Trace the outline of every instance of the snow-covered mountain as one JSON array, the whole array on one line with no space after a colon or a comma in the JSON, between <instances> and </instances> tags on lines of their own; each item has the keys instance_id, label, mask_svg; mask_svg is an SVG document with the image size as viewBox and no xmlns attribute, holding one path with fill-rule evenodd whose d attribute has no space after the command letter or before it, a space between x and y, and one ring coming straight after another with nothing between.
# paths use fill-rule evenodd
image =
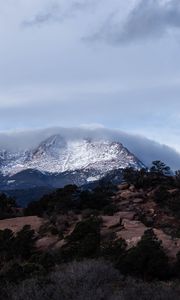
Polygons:
<instances>
[{"instance_id":1,"label":"snow-covered mountain","mask_svg":"<svg viewBox=\"0 0 180 300\"><path fill-rule=\"evenodd\" d=\"M81 171L85 172L86 171L94 176L89 176L88 181L93 180L95 174L97 179L105 175L112 170L129 167L139 168L143 167L143 164L119 142L113 142L106 140L94 140L86 138L82 139L71 139L67 140L58 134L52 136L40 143L40 145L34 149L23 151L6 151L4 150L0 151L0 171L5 175L13 175L25 170L31 169L40 171L41 172L47 172L52 174L57 173L57 174L66 172Z\"/></svg>"}]
</instances>

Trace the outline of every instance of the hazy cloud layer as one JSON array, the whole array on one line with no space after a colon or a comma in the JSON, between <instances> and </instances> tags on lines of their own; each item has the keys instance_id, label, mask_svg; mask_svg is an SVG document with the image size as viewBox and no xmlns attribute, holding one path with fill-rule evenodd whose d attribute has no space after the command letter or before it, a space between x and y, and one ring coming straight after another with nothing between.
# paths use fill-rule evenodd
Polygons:
<instances>
[{"instance_id":1,"label":"hazy cloud layer","mask_svg":"<svg viewBox=\"0 0 180 300\"><path fill-rule=\"evenodd\" d=\"M137 1L137 3L133 9L132 9L127 17L124 22L118 20L119 18L118 13L111 14L104 23L101 29L95 34L88 39L91 40L103 40L115 44L131 43L135 41L143 40L156 39L164 36L169 33L174 29L180 29L180 0L140 0L142 1Z\"/></svg>"},{"instance_id":2,"label":"hazy cloud layer","mask_svg":"<svg viewBox=\"0 0 180 300\"><path fill-rule=\"evenodd\" d=\"M22 24L25 26L40 26L49 23L56 22L60 22L60 23L67 19L69 19L75 17L78 12L83 12L83 11L88 9L88 10L93 8L96 2L96 0L68 0L68 4L64 5L63 6L63 1L59 1L57 0L48 5L45 9L38 13L30 19L29 20L25 20Z\"/></svg>"},{"instance_id":3,"label":"hazy cloud layer","mask_svg":"<svg viewBox=\"0 0 180 300\"><path fill-rule=\"evenodd\" d=\"M96 126L95 124L88 129L86 125L85 128L61 128L59 127L40 130L23 131L19 132L0 133L0 148L15 150L19 148L24 149L33 148L39 145L42 141L55 134L60 134L63 138L68 139L80 139L84 138L99 139L97 140L103 139L120 142L139 158L142 162L148 166L150 166L152 161L160 159L170 166L174 170L180 169L180 154L171 148L165 145L160 144L142 136L134 135L121 131L115 130L111 130L104 128L95 128Z\"/></svg>"}]
</instances>

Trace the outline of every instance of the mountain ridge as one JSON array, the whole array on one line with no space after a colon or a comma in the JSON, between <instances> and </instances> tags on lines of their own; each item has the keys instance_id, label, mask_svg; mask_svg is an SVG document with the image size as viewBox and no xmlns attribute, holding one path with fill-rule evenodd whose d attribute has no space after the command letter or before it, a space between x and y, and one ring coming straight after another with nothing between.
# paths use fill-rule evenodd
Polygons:
<instances>
[{"instance_id":1,"label":"mountain ridge","mask_svg":"<svg viewBox=\"0 0 180 300\"><path fill-rule=\"evenodd\" d=\"M129 167L137 169L144 167L143 163L133 154L119 142L112 142L105 139L93 139L86 137L82 139L72 140L66 140L60 135L53 135L46 139L33 149L27 149L23 151L0 151L0 172L1 170L0 190L11 194L18 195L20 190L22 191L22 195L20 195L20 201L24 198L23 202L26 202L27 195L27 190L31 191L39 189L40 190L61 188L68 184L72 184L89 188L105 177L112 182L122 181L122 169ZM36 193L32 192L33 198L29 197L27 201L34 200Z\"/></svg>"},{"instance_id":2,"label":"mountain ridge","mask_svg":"<svg viewBox=\"0 0 180 300\"><path fill-rule=\"evenodd\" d=\"M59 135L54 135L40 143L38 147L34 149L16 152L0 151L0 170L5 175L13 175L27 169L34 169L41 172L56 173L61 173L69 171L82 170L97 170L101 176L115 169L125 168L127 167L142 168L144 165L140 160L119 142L112 142L104 139L94 140L86 138L78 140L66 140Z\"/></svg>"},{"instance_id":3,"label":"mountain ridge","mask_svg":"<svg viewBox=\"0 0 180 300\"><path fill-rule=\"evenodd\" d=\"M94 139L98 140L103 139L113 142L119 142L121 143L142 162L148 167L151 167L151 162L157 160L161 160L165 163L170 166L173 171L180 169L180 153L176 150L168 145L162 144L143 136L140 134L135 134L126 132L119 130L104 128L94 128L72 127L74 128L66 127L51 127L49 128L39 129L9 132L0 132L0 149L5 151L9 153L16 152L21 152L22 156L25 151L33 150L37 148L42 142L54 135L60 134L66 140L75 140L87 138Z\"/></svg>"}]
</instances>

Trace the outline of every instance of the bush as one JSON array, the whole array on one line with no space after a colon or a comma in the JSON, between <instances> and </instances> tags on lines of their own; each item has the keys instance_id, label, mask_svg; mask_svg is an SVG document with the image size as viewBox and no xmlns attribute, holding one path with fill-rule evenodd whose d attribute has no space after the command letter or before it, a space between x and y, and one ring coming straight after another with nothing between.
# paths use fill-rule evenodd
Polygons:
<instances>
[{"instance_id":1,"label":"bush","mask_svg":"<svg viewBox=\"0 0 180 300\"><path fill-rule=\"evenodd\" d=\"M137 188L147 188L156 187L160 184L171 185L175 185L175 181L173 177L172 176L170 168L160 161L154 161L153 163L152 161L152 166L149 170L145 168L144 168L140 170L136 170L132 168L127 168L123 170L123 177L126 182L130 184L132 184Z\"/></svg>"},{"instance_id":2,"label":"bush","mask_svg":"<svg viewBox=\"0 0 180 300\"><path fill-rule=\"evenodd\" d=\"M15 238L14 241L13 247L13 251L15 258L27 259L31 257L34 252L36 251L35 244L36 239L34 230L31 230L31 228L29 225L25 225L22 230L17 233Z\"/></svg>"},{"instance_id":3,"label":"bush","mask_svg":"<svg viewBox=\"0 0 180 300\"><path fill-rule=\"evenodd\" d=\"M125 253L126 249L127 246L125 241L122 239L118 239L120 240L113 240L107 241L101 244L101 250L100 255L106 259L109 260L115 264L117 264L121 258Z\"/></svg>"},{"instance_id":4,"label":"bush","mask_svg":"<svg viewBox=\"0 0 180 300\"><path fill-rule=\"evenodd\" d=\"M13 300L86 300L153 300L171 300L173 299L180 300L180 291L179 286L172 283L163 283L157 282L153 283L149 283L129 278L128 279L122 278L118 271L112 267L112 265L104 261L90 260L86 260L82 262L75 262L63 266L55 272L52 273L46 277L32 279L26 280L17 286L3 284L5 285L0 290L2 299Z\"/></svg>"},{"instance_id":5,"label":"bush","mask_svg":"<svg viewBox=\"0 0 180 300\"><path fill-rule=\"evenodd\" d=\"M17 206L16 202L13 198L5 196L7 195L3 193L0 193L0 219L4 219L13 217L15 216L15 212L14 210Z\"/></svg>"},{"instance_id":6,"label":"bush","mask_svg":"<svg viewBox=\"0 0 180 300\"><path fill-rule=\"evenodd\" d=\"M14 262L12 261L4 265L1 269L0 275L1 283L7 282L11 282L18 283L20 281L25 279L23 272L23 268L18 262Z\"/></svg>"},{"instance_id":7,"label":"bush","mask_svg":"<svg viewBox=\"0 0 180 300\"><path fill-rule=\"evenodd\" d=\"M35 244L36 239L34 230L31 230L30 226L26 225L15 235L14 234L11 230L7 229L0 231L0 254L1 264L3 264L13 259L20 259L25 260L31 257L32 254L36 251Z\"/></svg>"},{"instance_id":8,"label":"bush","mask_svg":"<svg viewBox=\"0 0 180 300\"><path fill-rule=\"evenodd\" d=\"M14 245L15 239L14 235L12 231L8 229L4 229L6 230L0 230L0 262L2 266L5 261L8 261L12 259L14 254Z\"/></svg>"},{"instance_id":9,"label":"bush","mask_svg":"<svg viewBox=\"0 0 180 300\"><path fill-rule=\"evenodd\" d=\"M169 199L170 201L171 196L167 190L167 188L163 186L160 186L155 192L154 197L155 201L161 206L163 207L167 205L168 205Z\"/></svg>"},{"instance_id":10,"label":"bush","mask_svg":"<svg viewBox=\"0 0 180 300\"><path fill-rule=\"evenodd\" d=\"M73 208L76 202L75 200L78 189L76 185L68 185L63 188L59 189L58 189L54 192L48 195L43 196L39 201L35 202L31 202L28 206L24 211L24 214L29 216L30 215L34 215L43 216L43 214L52 215L55 211L56 215L58 213L65 213L69 210Z\"/></svg>"},{"instance_id":11,"label":"bush","mask_svg":"<svg viewBox=\"0 0 180 300\"><path fill-rule=\"evenodd\" d=\"M148 229L144 234L137 246L132 248L127 251L124 256L119 262L119 269L125 274L137 276L147 280L160 279L169 279L170 275L170 271L168 262L168 258L164 252L163 247L162 249L161 243L157 238L152 229Z\"/></svg>"},{"instance_id":12,"label":"bush","mask_svg":"<svg viewBox=\"0 0 180 300\"><path fill-rule=\"evenodd\" d=\"M58 261L59 257L58 256L59 253L56 253L56 251L49 251L45 252L41 252L37 253L30 258L29 263L30 263L34 264L39 265L47 272L52 271Z\"/></svg>"},{"instance_id":13,"label":"bush","mask_svg":"<svg viewBox=\"0 0 180 300\"><path fill-rule=\"evenodd\" d=\"M133 168L127 168L123 170L123 177L126 182L130 184L135 186L136 188L140 188L145 187L143 188L149 187L150 182L149 181L149 174L147 170L147 169L136 170ZM152 182L151 183L152 185Z\"/></svg>"},{"instance_id":14,"label":"bush","mask_svg":"<svg viewBox=\"0 0 180 300\"><path fill-rule=\"evenodd\" d=\"M92 300L100 299L109 300L113 292L113 284L117 282L120 278L119 272L112 267L110 263L105 263L102 261L97 261L94 260L90 261L79 262L81 263L74 262L65 266L59 270L53 273L46 278L39 279L27 280L22 283L16 288L8 288L8 291L5 292L7 300L76 300L85 300L83 299Z\"/></svg>"},{"instance_id":15,"label":"bush","mask_svg":"<svg viewBox=\"0 0 180 300\"><path fill-rule=\"evenodd\" d=\"M168 208L170 209L174 216L177 216L175 217L180 218L180 194L176 194L178 195L173 196L168 203Z\"/></svg>"},{"instance_id":16,"label":"bush","mask_svg":"<svg viewBox=\"0 0 180 300\"><path fill-rule=\"evenodd\" d=\"M63 247L62 248L61 252L63 260L67 260L87 258L94 257L97 253L99 249L100 243L100 222L98 218L89 218L89 219L79 222L72 233L67 239L68 243Z\"/></svg>"},{"instance_id":17,"label":"bush","mask_svg":"<svg viewBox=\"0 0 180 300\"><path fill-rule=\"evenodd\" d=\"M180 250L177 254L175 267L175 271L176 275L180 278Z\"/></svg>"},{"instance_id":18,"label":"bush","mask_svg":"<svg viewBox=\"0 0 180 300\"><path fill-rule=\"evenodd\" d=\"M80 202L79 207L81 210L84 209L90 209L97 210L101 211L104 207L109 205L112 194L112 192L107 188L109 187L102 186L98 186L92 191L85 191L81 192L80 197Z\"/></svg>"},{"instance_id":19,"label":"bush","mask_svg":"<svg viewBox=\"0 0 180 300\"><path fill-rule=\"evenodd\" d=\"M109 299L112 300L163 300L170 300L174 299L179 300L180 298L180 291L178 287L172 284L164 284L159 282L153 283L149 283L141 281L138 281L130 278L125 282L124 283L123 288L122 288L115 297L114 295Z\"/></svg>"},{"instance_id":20,"label":"bush","mask_svg":"<svg viewBox=\"0 0 180 300\"><path fill-rule=\"evenodd\" d=\"M104 215L113 216L118 210L116 206L117 205L112 204L108 204L110 205L105 206L103 210L103 213Z\"/></svg>"}]
</instances>

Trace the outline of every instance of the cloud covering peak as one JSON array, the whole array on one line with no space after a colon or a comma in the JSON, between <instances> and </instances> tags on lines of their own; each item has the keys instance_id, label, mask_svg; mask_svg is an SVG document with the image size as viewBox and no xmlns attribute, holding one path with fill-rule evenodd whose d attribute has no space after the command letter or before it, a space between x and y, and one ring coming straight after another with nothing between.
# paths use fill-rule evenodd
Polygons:
<instances>
[{"instance_id":1,"label":"cloud covering peak","mask_svg":"<svg viewBox=\"0 0 180 300\"><path fill-rule=\"evenodd\" d=\"M24 149L28 149L37 147L40 143L53 135L61 135L63 139L69 140L88 139L101 140L99 139L118 142L122 143L130 151L144 163L145 165L150 166L153 160L161 160L170 166L174 170L180 169L180 153L176 152L173 148L163 145L139 135L135 135L131 134L118 130L112 130L104 128L95 128L95 124L93 127L85 128L64 128L60 127L37 130L24 131L4 133L0 133L0 150L4 149L11 150Z\"/></svg>"}]
</instances>

